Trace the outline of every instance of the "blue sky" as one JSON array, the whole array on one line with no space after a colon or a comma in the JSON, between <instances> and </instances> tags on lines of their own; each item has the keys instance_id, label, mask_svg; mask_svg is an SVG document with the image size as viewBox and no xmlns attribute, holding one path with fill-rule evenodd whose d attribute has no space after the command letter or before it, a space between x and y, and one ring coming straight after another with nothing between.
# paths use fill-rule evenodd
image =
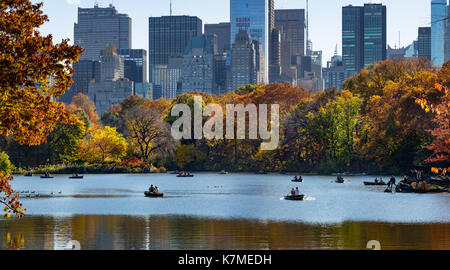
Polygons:
<instances>
[{"instance_id":1,"label":"blue sky","mask_svg":"<svg viewBox=\"0 0 450 270\"><path fill-rule=\"evenodd\" d=\"M399 43L399 31L401 35L401 46L407 45L417 38L417 27L430 25L430 0L385 0L381 1L345 0L310 0L310 37L313 42L313 50L323 50L324 58L324 65L334 53L335 46L338 45L338 51L341 52L341 7L347 5L361 5L369 2L387 4L388 22L388 44L393 47ZM77 7L92 7L96 1L103 7L113 3L120 13L127 13L133 20L133 48L140 49L148 49L148 17L153 16L169 15L169 0L62 0L32 0L32 2L44 2L44 12L49 16L50 20L42 29L42 33L52 33L56 42L64 38L73 39L73 25L77 18ZM173 15L190 15L197 16L202 19L204 23L213 23L229 21L229 0L173 0ZM306 0L275 0L275 8L305 8Z\"/></svg>"}]
</instances>

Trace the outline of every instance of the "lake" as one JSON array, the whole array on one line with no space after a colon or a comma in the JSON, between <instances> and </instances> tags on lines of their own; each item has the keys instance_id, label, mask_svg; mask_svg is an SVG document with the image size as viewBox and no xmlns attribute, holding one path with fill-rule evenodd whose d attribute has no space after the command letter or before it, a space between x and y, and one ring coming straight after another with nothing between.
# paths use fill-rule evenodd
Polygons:
<instances>
[{"instance_id":1,"label":"lake","mask_svg":"<svg viewBox=\"0 0 450 270\"><path fill-rule=\"evenodd\" d=\"M12 238L23 238L21 249L64 249L70 240L80 241L82 249L365 249L368 240L379 240L383 249L450 249L450 194L391 194L383 192L384 187L365 187L362 181L373 181L373 176L360 176L346 177L350 182L343 184L333 183L334 176L304 176L305 183L292 183L289 175L272 175L199 173L193 178L178 178L169 174L137 175L88 175L82 180L71 180L66 176L58 176L53 179L17 176L13 182L13 188L26 194L38 194L42 197L23 197L22 201L27 211L27 216L20 220L0 220L0 247L7 248ZM291 188L298 186L307 197L305 201L286 201L281 198L288 194ZM165 194L165 198L147 198L142 194L153 183Z\"/></svg>"}]
</instances>

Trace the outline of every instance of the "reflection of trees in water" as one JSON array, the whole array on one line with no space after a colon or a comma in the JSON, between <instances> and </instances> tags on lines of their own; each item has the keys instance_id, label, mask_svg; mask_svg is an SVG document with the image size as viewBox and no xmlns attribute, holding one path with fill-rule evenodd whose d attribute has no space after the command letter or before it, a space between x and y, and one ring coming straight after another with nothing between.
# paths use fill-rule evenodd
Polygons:
<instances>
[{"instance_id":1,"label":"reflection of trees in water","mask_svg":"<svg viewBox=\"0 0 450 270\"><path fill-rule=\"evenodd\" d=\"M143 217L121 216L75 216L61 218L49 217L27 217L19 221L8 221L0 224L0 231L22 232L19 237L3 236L4 248L47 249L57 249L66 246L69 240L76 240L80 242L82 249L114 249L118 250L143 249L297 249L365 249L368 240L379 240L383 249L450 249L450 224L402 224L367 222L347 222L340 224L326 225L268 221L256 221L237 219L226 220L220 219L206 219L190 217L151 216ZM26 245L21 239L27 238ZM20 247L15 243L21 243Z\"/></svg>"},{"instance_id":2,"label":"reflection of trees in water","mask_svg":"<svg viewBox=\"0 0 450 270\"><path fill-rule=\"evenodd\" d=\"M3 234L3 249L10 250L18 250L22 248L24 246L25 240L22 234L21 233L17 233L12 237L10 232Z\"/></svg>"}]
</instances>

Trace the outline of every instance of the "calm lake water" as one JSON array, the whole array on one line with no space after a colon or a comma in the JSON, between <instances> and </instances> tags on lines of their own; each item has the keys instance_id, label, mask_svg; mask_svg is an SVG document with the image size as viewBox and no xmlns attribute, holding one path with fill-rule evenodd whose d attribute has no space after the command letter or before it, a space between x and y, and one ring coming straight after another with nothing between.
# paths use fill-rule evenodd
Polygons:
<instances>
[{"instance_id":1,"label":"calm lake water","mask_svg":"<svg viewBox=\"0 0 450 270\"><path fill-rule=\"evenodd\" d=\"M290 183L290 175L266 175L238 174L222 175L211 173L201 173L192 178L180 178L167 174L143 175L88 175L82 180L71 180L66 176L59 176L54 179L16 177L12 185L17 191L34 192L40 194L41 198L21 198L28 216L20 220L0 220L0 248L8 248L14 238L22 239L20 247L24 249L64 249L71 239L79 241L83 249L365 249L368 240L379 240L383 249L450 249L450 194L389 194L383 192L384 187L365 187L362 182L374 180L372 176L346 177L350 182L343 184L333 183L334 176L304 176L305 183ZM296 185L308 198L304 201L297 202L281 200ZM157 185L165 194L164 198L147 198L142 194L151 184Z\"/></svg>"}]
</instances>

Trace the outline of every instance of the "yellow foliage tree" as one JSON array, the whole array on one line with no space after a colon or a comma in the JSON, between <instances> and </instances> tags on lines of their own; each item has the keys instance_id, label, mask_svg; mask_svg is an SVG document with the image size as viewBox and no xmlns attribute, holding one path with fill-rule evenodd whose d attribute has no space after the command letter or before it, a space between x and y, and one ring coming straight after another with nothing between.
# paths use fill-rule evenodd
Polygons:
<instances>
[{"instance_id":1,"label":"yellow foliage tree","mask_svg":"<svg viewBox=\"0 0 450 270\"><path fill-rule=\"evenodd\" d=\"M93 128L89 130L86 137L82 143L81 143L78 155L80 159L86 162L93 163L119 162L125 157L127 148L127 143L123 135L117 132L116 129L108 126L103 127L105 128Z\"/></svg>"}]
</instances>

